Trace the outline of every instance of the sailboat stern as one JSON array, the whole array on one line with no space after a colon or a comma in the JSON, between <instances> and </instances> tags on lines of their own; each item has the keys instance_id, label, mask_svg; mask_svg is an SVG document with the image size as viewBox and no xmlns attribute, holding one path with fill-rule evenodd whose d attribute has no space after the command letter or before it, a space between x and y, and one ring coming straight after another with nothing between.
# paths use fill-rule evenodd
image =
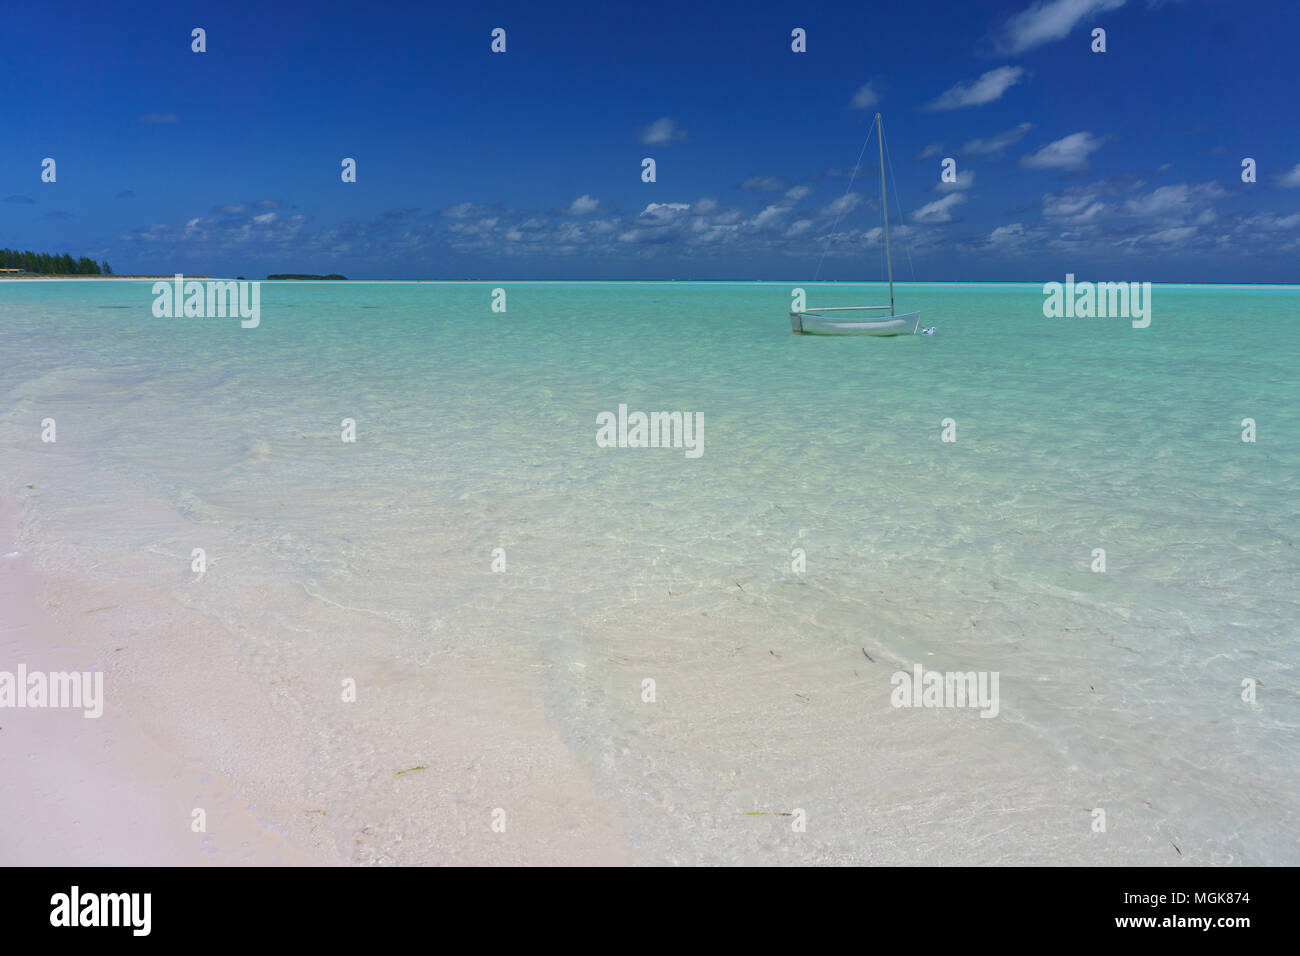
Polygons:
<instances>
[{"instance_id":1,"label":"sailboat stern","mask_svg":"<svg viewBox=\"0 0 1300 956\"><path fill-rule=\"evenodd\" d=\"M802 321L802 316L800 313L791 311L790 318L793 334L801 334L803 330Z\"/></svg>"}]
</instances>

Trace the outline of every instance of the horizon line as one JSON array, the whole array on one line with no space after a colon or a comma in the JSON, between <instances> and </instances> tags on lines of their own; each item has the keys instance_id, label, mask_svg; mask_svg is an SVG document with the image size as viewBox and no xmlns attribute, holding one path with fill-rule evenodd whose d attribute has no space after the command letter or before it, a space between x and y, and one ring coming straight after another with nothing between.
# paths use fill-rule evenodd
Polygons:
<instances>
[{"instance_id":1,"label":"horizon line","mask_svg":"<svg viewBox=\"0 0 1300 956\"><path fill-rule=\"evenodd\" d=\"M771 284L812 286L825 285L866 286L886 285L885 280L722 279L526 279L516 278L470 279L277 279L181 273L138 275L108 275L64 276L32 274L0 275L0 281L30 282L35 281L58 282L132 281L141 282L172 280L177 275L196 281L250 281L283 284L479 284L502 283L527 284L703 284L747 285ZM1300 280L1295 282L1110 280L1079 279L1075 274L1075 285L1087 282L1138 282L1149 281L1151 285L1222 286L1237 286L1289 288L1300 286ZM894 286L929 285L1044 285L1044 281L1033 279L1012 279L980 280L950 279L946 280L894 280ZM1060 282L1054 278L1045 282Z\"/></svg>"}]
</instances>

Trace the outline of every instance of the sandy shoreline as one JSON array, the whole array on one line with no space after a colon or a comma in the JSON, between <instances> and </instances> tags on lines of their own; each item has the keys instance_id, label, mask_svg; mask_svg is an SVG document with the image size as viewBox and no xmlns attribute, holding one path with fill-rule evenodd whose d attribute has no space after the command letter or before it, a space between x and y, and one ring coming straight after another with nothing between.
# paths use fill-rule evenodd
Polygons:
<instances>
[{"instance_id":1,"label":"sandy shoreline","mask_svg":"<svg viewBox=\"0 0 1300 956\"><path fill-rule=\"evenodd\" d=\"M119 598L82 583L73 585L43 576L33 566L30 553L18 552L16 510L7 502L0 502L0 667L11 672L21 662L31 671L106 671L104 714L89 720L78 710L0 709L0 763L10 769L8 785L0 790L0 863L7 865L302 865L337 863L337 853L331 845L278 823L276 807L260 806L223 773L183 752L150 714L148 704L106 658L129 650L119 649L113 618L86 614ZM206 812L206 832L194 832L191 827L195 807Z\"/></svg>"},{"instance_id":2,"label":"sandy shoreline","mask_svg":"<svg viewBox=\"0 0 1300 956\"><path fill-rule=\"evenodd\" d=\"M456 734L442 734L437 754L426 749L423 770L398 777L386 764L372 785L442 792L484 794L483 805L429 819L439 845L411 860L366 853L365 807L332 805L330 793L308 793L301 749L313 729L236 663L231 635L189 609L163 607L163 596L144 588L107 590L85 580L65 581L41 573L20 541L16 507L0 503L0 671L105 671L105 708L100 719L86 719L80 710L0 709L0 762L12 784L0 789L0 865L333 865L351 863L626 863L620 832L606 821L575 765L563 766L568 754L525 701L486 712L468 700L442 703L443 723L460 713ZM550 772L522 781L484 767L484 755L504 748L545 755ZM390 748L373 726L359 723L354 749L378 755ZM492 802L510 807L510 837L490 831ZM206 833L191 830L193 809L206 811ZM570 821L548 834L546 825L562 813ZM484 683L459 682L467 699ZM357 836L338 832L351 825Z\"/></svg>"}]
</instances>

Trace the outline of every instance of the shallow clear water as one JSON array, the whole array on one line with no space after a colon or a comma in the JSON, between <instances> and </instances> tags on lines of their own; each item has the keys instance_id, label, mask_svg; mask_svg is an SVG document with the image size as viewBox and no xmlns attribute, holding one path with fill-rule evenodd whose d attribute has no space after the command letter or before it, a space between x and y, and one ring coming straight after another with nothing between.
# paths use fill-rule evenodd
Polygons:
<instances>
[{"instance_id":1,"label":"shallow clear water","mask_svg":"<svg viewBox=\"0 0 1300 956\"><path fill-rule=\"evenodd\" d=\"M1134 330L1126 319L1044 319L1040 285L899 285L899 310L920 309L935 337L817 338L789 334L790 284L507 284L508 312L491 312L491 284L263 284L261 327L244 331L234 319L154 319L149 283L0 283L0 479L23 504L26 535L51 570L153 581L229 627L251 672L337 657L415 672L435 654L530 674L549 716L618 813L632 846L661 861L856 859L929 860L921 848L882 837L895 821L925 817L935 846L959 807L1036 814L1017 831L1025 852L1012 854L998 824L962 823L968 860L1164 861L1170 840L1193 862L1300 863L1300 650L1300 414L1293 399L1300 354L1300 291L1293 287L1155 287L1151 327ZM916 661L929 668L1000 672L1000 718L890 708L888 674ZM633 410L702 412L704 455L692 460L679 449L596 447L596 416L623 403ZM735 813L802 800L836 822L780 849ZM351 783L329 755L337 718L296 701L322 740L309 755L312 788L344 795ZM418 728L427 686L395 684L392 733ZM810 287L809 305L868 304L879 290L841 285ZM1092 840L1085 808L1117 807L1112 843ZM194 586L187 555L201 545L213 558L201 588ZM643 677L656 677L662 701L647 709L639 697ZM38 441L43 418L57 419L58 443ZM879 816L859 821L842 808L870 803ZM356 420L357 442L340 441L342 418ZM1240 698L1245 678L1259 681L1254 706ZM507 572L492 574L493 548L505 549ZM1094 548L1105 548L1107 573L1091 572ZM1256 420L1257 442L1241 441L1243 418ZM793 548L806 552L806 573L791 571ZM947 418L956 420L956 442L940 441Z\"/></svg>"}]
</instances>

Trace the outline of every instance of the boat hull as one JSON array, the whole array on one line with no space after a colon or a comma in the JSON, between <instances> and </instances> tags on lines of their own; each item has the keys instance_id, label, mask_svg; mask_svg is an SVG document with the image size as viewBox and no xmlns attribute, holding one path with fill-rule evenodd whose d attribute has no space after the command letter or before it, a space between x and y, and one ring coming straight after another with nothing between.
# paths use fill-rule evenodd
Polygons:
<instances>
[{"instance_id":1,"label":"boat hull","mask_svg":"<svg viewBox=\"0 0 1300 956\"><path fill-rule=\"evenodd\" d=\"M892 336L916 333L919 327L920 311L873 320L834 319L810 313L791 313L792 330L795 334Z\"/></svg>"}]
</instances>

